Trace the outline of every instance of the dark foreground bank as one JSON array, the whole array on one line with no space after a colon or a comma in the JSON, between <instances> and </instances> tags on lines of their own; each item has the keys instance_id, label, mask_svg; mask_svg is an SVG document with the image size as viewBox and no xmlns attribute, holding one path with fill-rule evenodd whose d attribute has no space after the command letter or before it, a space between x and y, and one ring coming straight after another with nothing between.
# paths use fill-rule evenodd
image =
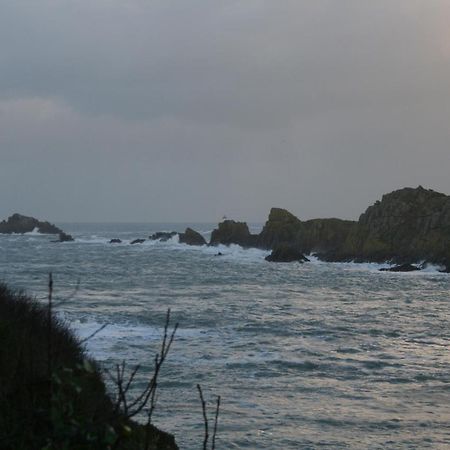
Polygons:
<instances>
[{"instance_id":1,"label":"dark foreground bank","mask_svg":"<svg viewBox=\"0 0 450 450\"><path fill-rule=\"evenodd\" d=\"M118 409L108 394L96 363L87 357L81 344L63 322L48 314L48 310L26 295L11 291L5 284L0 284L0 448L4 450L63 449L131 449L170 450L178 448L173 437L151 425L143 426L127 418L122 408Z\"/></svg>"}]
</instances>

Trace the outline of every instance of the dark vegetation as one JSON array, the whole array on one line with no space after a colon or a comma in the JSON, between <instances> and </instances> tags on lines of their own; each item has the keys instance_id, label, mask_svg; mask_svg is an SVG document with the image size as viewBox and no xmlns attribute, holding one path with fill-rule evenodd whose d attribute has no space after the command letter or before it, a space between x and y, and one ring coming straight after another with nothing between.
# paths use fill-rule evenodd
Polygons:
<instances>
[{"instance_id":1,"label":"dark vegetation","mask_svg":"<svg viewBox=\"0 0 450 450\"><path fill-rule=\"evenodd\" d=\"M117 373L113 378L117 388L115 398L108 395L99 368L95 362L86 355L82 345L63 322L57 319L52 313L52 283L50 278L48 307L44 307L29 296L11 291L5 284L0 284L0 446L1 450L100 449L178 449L172 436L157 429L151 423L159 371L170 348L175 330L168 335L169 315L161 351L155 358L155 369L143 391L135 399L130 396L129 389L139 368L134 368L128 377L125 376L125 363L117 368ZM146 424L139 424L131 419L141 413L146 415Z\"/></svg>"}]
</instances>

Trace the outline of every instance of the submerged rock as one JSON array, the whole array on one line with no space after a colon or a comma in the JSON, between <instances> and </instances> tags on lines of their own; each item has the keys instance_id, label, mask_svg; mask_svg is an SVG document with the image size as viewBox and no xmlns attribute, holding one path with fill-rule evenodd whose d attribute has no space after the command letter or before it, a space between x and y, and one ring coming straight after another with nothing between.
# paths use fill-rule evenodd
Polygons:
<instances>
[{"instance_id":1,"label":"submerged rock","mask_svg":"<svg viewBox=\"0 0 450 450\"><path fill-rule=\"evenodd\" d=\"M122 243L122 240L118 238L114 238L110 240L109 243L112 244Z\"/></svg>"},{"instance_id":2,"label":"submerged rock","mask_svg":"<svg viewBox=\"0 0 450 450\"><path fill-rule=\"evenodd\" d=\"M145 239L136 239L130 242L131 245L137 244L141 244L145 242Z\"/></svg>"},{"instance_id":3,"label":"submerged rock","mask_svg":"<svg viewBox=\"0 0 450 450\"><path fill-rule=\"evenodd\" d=\"M288 244L280 244L275 247L270 255L265 258L268 262L301 262L301 263L309 261L298 249Z\"/></svg>"},{"instance_id":4,"label":"submerged rock","mask_svg":"<svg viewBox=\"0 0 450 450\"><path fill-rule=\"evenodd\" d=\"M215 246L221 244L226 245L235 244L240 245L243 247L254 247L257 243L257 235L252 235L248 229L248 225L244 222L237 222L233 220L226 220L218 224L218 229L213 230L209 245Z\"/></svg>"},{"instance_id":5,"label":"submerged rock","mask_svg":"<svg viewBox=\"0 0 450 450\"><path fill-rule=\"evenodd\" d=\"M171 232L157 232L150 236L149 237L150 240L158 240L162 242L163 242L167 241L179 233L176 232L174 231Z\"/></svg>"},{"instance_id":6,"label":"submerged rock","mask_svg":"<svg viewBox=\"0 0 450 450\"><path fill-rule=\"evenodd\" d=\"M388 268L383 268L379 269L380 271L397 272L406 272L417 271L421 270L421 268L417 266L410 264L403 264Z\"/></svg>"},{"instance_id":7,"label":"submerged rock","mask_svg":"<svg viewBox=\"0 0 450 450\"><path fill-rule=\"evenodd\" d=\"M206 245L206 242L203 236L199 233L192 229L188 227L189 228L186 228L185 232L179 234L179 242L182 243L189 245L199 246Z\"/></svg>"},{"instance_id":8,"label":"submerged rock","mask_svg":"<svg viewBox=\"0 0 450 450\"><path fill-rule=\"evenodd\" d=\"M21 234L31 232L36 230L40 233L45 234L59 234L64 232L61 229L50 223L46 221L40 221L35 218L15 213L11 216L5 221L5 220L0 223L0 233L4 233L8 234L15 233Z\"/></svg>"}]
</instances>

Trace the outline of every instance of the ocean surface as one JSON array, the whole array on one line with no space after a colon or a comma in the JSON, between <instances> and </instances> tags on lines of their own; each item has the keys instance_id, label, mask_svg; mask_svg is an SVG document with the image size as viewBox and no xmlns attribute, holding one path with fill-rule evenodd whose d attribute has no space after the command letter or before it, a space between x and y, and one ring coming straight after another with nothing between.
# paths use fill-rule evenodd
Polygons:
<instances>
[{"instance_id":1,"label":"ocean surface","mask_svg":"<svg viewBox=\"0 0 450 450\"><path fill-rule=\"evenodd\" d=\"M450 449L450 276L430 267L425 272L409 273L378 272L380 265L322 263L315 260L309 263L274 264L264 261L267 252L235 246L215 248L182 246L176 240L129 245L131 239L147 237L155 231L168 230L183 231L187 224L59 224L77 239L71 243L51 243L52 237L33 233L22 235L0 235L0 278L15 288L21 288L45 301L48 273L53 272L58 313L84 339L105 323L107 327L86 343L87 349L107 370L124 360L130 368L141 363L142 368L132 394L136 394L151 371L153 359L160 346L166 312L170 307L173 321L180 324L174 343L161 374L154 424L174 434L181 449L200 449L203 436L202 414L196 384L201 383L212 422L216 395L222 396L216 449ZM209 237L213 224L195 224L194 228ZM111 238L122 238L123 244L108 244Z\"/></svg>"}]
</instances>

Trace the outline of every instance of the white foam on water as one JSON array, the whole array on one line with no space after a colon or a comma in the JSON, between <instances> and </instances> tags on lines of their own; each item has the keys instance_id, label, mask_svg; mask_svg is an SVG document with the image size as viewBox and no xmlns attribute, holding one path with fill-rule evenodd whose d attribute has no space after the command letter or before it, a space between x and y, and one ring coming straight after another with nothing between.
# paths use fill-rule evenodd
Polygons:
<instances>
[{"instance_id":1,"label":"white foam on water","mask_svg":"<svg viewBox=\"0 0 450 450\"><path fill-rule=\"evenodd\" d=\"M441 271L444 267L427 263L421 262L414 264L420 267L423 265L423 269L417 271L405 272L391 272L387 271L380 272L380 269L394 267L398 264L393 264L389 262L381 263L375 263L365 262L361 263L357 262L330 262L322 261L316 256L310 255L308 258L312 264L319 265L330 265L339 267L345 270L360 271L378 272L381 274L389 274L404 275L408 276L426 274L442 274Z\"/></svg>"},{"instance_id":2,"label":"white foam on water","mask_svg":"<svg viewBox=\"0 0 450 450\"><path fill-rule=\"evenodd\" d=\"M88 350L96 358L100 360L104 360L115 355L117 345L123 344L125 351L132 346L141 346L145 349L145 343L153 341L161 341L164 334L164 328L148 326L142 324L120 323L102 323L95 321L84 321L76 320L70 322L70 326L82 341L87 339L86 344ZM177 329L175 337L181 339L191 339L200 338L207 334L207 330L197 329ZM100 328L106 324L106 328Z\"/></svg>"},{"instance_id":3,"label":"white foam on water","mask_svg":"<svg viewBox=\"0 0 450 450\"><path fill-rule=\"evenodd\" d=\"M43 234L39 232L39 228L37 227L36 227L31 231L23 234L30 236L42 236Z\"/></svg>"}]
</instances>

